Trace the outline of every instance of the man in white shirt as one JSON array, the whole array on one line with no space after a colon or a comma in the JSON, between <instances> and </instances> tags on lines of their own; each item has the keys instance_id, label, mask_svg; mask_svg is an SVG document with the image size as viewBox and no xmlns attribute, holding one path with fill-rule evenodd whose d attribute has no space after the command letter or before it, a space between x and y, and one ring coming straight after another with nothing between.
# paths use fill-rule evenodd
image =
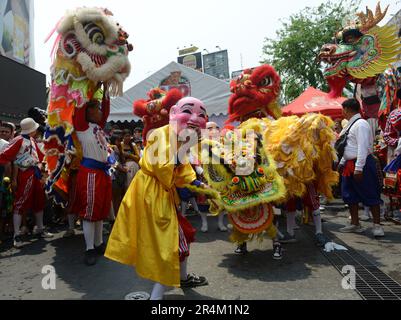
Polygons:
<instances>
[{"instance_id":1,"label":"man in white shirt","mask_svg":"<svg viewBox=\"0 0 401 320\"><path fill-rule=\"evenodd\" d=\"M355 232L363 232L364 230L359 223L358 211L359 203L369 207L373 216L373 235L376 237L381 237L385 235L383 229L380 225L380 206L381 202L379 177L375 159L373 157L373 138L371 128L368 122L360 117L360 103L355 99L348 99L342 103L344 117L348 120L348 124L343 130L341 134L343 134L350 128L344 153L339 165L339 170L342 175L342 196L345 203L349 205L351 217L351 224L339 230L344 233Z\"/></svg>"}]
</instances>

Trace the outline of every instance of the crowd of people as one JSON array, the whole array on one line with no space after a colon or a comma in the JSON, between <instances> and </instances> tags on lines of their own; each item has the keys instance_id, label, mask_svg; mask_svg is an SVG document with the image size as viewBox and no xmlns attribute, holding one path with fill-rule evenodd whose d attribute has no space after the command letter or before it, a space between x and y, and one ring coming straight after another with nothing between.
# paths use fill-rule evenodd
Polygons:
<instances>
[{"instance_id":1,"label":"crowd of people","mask_svg":"<svg viewBox=\"0 0 401 320\"><path fill-rule=\"evenodd\" d=\"M67 229L62 237L69 238L75 236L77 225L81 226L83 230L91 228L84 223L87 218L86 213L78 214L87 208L88 194L82 196L82 192L87 186L79 184L79 180L84 184L88 181L79 175L87 168L82 168L71 175L74 203L67 207L63 208L47 198L44 189L46 174L43 161L44 153L43 135L44 131L35 115L37 122L29 117L24 119L20 122L18 131L13 123L4 121L0 123L0 178L1 183L0 202L1 209L0 222L0 241L5 241L12 236L14 248L22 248L26 243L23 238L30 235L40 238L50 238L54 236L44 225L44 219L49 224L66 225ZM99 225L94 232L86 232L93 235L95 240L86 239L87 247L87 253L94 249L99 253L104 253L103 238L103 233L108 233L112 227L122 200L128 188L140 167L139 162L143 154L143 148L142 127L137 127L132 131L128 129L122 129L117 125L113 125L103 131L107 142L107 150L104 156L113 158L113 164L110 169L111 188L107 190L107 183L100 180L96 182L100 189L99 198L95 202L98 207L102 207L103 199L110 199L111 205L100 221L107 220L110 225L109 230L103 228L103 224ZM194 214L200 216L202 223L201 232L208 232L207 211L206 197L196 194L184 188L178 189L181 200L180 208L184 216ZM95 109L88 104L86 112L80 120L77 112L75 124L80 141L90 141L83 133L89 128L88 124L96 122ZM101 156L94 151L98 146L91 148L84 142L84 159L96 158L100 160ZM223 221L224 214L218 216L218 229L223 232L228 230ZM85 263L89 265L95 264L95 254L85 254ZM193 168L197 172L199 179L202 179L202 168L193 160ZM208 128L212 134L219 130L218 124L210 122ZM79 215L83 219L77 219Z\"/></svg>"},{"instance_id":2,"label":"crowd of people","mask_svg":"<svg viewBox=\"0 0 401 320\"><path fill-rule=\"evenodd\" d=\"M104 254L106 249L103 239L103 221L108 220L112 227L125 195L140 167L140 160L144 155L142 130L139 126L132 131L126 129L122 130L115 125L105 130L109 103L107 99L103 99L102 103L94 101L90 102L74 116L74 126L82 146L83 156L79 169L71 173L71 192L70 205L62 210L64 217L64 223L69 226L63 237L74 237L78 217L83 230L86 246L84 260L87 265L96 265L97 256ZM0 172L2 184L0 201L1 205L0 230L2 239L9 234L13 233L13 245L18 248L24 245L24 235L31 234L39 238L50 238L54 236L44 227L44 214L47 200L44 188L46 173L43 161L44 153L43 131L40 124L31 118L25 118L20 123L18 133L14 124L3 121L0 126ZM384 237L384 231L380 223L383 218L382 182L383 172L375 153L373 134L369 123L363 119L359 102L355 99L348 99L343 104L344 121L337 121L334 128L337 133L337 141L338 163L334 163L341 175L338 194L349 208L350 214L350 224L339 230L345 233L360 233L365 230L359 221L373 218L372 232L375 237ZM197 194L185 187L177 187L177 193L181 199L180 211L185 218L189 205L195 214L199 214L201 221L201 232L208 232L206 197L201 194ZM295 221L296 205L290 210L290 201L282 209L286 214L287 228L276 241L283 243L297 242L294 232L297 226ZM321 208L316 191L307 192L311 194L310 205L313 210L313 221L316 228L317 241L323 246L329 240L323 236L320 214ZM197 180L201 183L206 182L200 162L194 155L190 155L189 159ZM224 133L215 122L207 122L206 127L210 139L221 137ZM225 215L221 213L218 217L218 229L223 232L228 231L223 221ZM241 254L246 253L246 241L235 252ZM359 218L359 204L365 207L364 214ZM281 258L281 251L275 252L277 258ZM99 138L99 131L103 133L104 141ZM104 163L112 163L111 167ZM202 281L198 278L192 281Z\"/></svg>"}]
</instances>

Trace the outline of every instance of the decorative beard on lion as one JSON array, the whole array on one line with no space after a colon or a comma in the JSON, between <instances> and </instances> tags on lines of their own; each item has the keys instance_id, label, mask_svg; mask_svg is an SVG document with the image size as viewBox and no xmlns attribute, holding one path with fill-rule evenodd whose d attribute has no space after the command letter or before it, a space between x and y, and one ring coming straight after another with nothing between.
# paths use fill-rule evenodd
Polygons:
<instances>
[{"instance_id":1,"label":"decorative beard on lion","mask_svg":"<svg viewBox=\"0 0 401 320\"><path fill-rule=\"evenodd\" d=\"M230 237L233 242L241 242L255 235L261 236L265 230L272 239L277 233L273 223L273 208L271 203L282 200L285 196L286 192L283 180L278 174L274 160L266 151L263 146L263 136L250 128L240 129L234 131L227 131L221 141L209 140L204 140L202 144L202 161L204 172L204 176L210 186L218 192L219 196L212 201L209 211L215 214L226 211L232 224L240 233L234 232Z\"/></svg>"},{"instance_id":2,"label":"decorative beard on lion","mask_svg":"<svg viewBox=\"0 0 401 320\"><path fill-rule=\"evenodd\" d=\"M123 95L123 83L130 73L130 64L128 58L128 52L132 50L132 46L127 42L128 34L111 18L112 14L109 10L100 8L89 8L83 7L66 13L49 36L48 40L56 30L58 34L52 51L53 59L51 70L51 83L48 108L48 126L45 136L45 143L47 170L49 174L46 186L46 192L50 195L54 195L57 201L65 204L66 193L68 192L67 182L69 174L69 169L73 169L79 165L80 158L79 143L75 135L72 120L76 108L81 108L89 101L94 99L101 100L103 96L102 85L112 96ZM60 194L64 194L64 198L59 198Z\"/></svg>"}]
</instances>

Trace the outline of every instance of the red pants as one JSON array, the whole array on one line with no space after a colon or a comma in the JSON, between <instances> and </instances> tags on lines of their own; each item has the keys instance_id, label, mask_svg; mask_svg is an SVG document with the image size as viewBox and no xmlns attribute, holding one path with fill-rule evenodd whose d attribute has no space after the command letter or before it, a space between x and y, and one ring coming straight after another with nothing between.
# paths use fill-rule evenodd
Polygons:
<instances>
[{"instance_id":1,"label":"red pants","mask_svg":"<svg viewBox=\"0 0 401 320\"><path fill-rule=\"evenodd\" d=\"M315 186L311 183L306 186L307 188L306 192L302 199L302 203L304 208L306 207L312 211L318 210L320 206L319 195L317 194ZM290 199L289 199L285 206L287 211L289 212L293 212L297 210L296 202L296 198L292 198Z\"/></svg>"},{"instance_id":2,"label":"red pants","mask_svg":"<svg viewBox=\"0 0 401 320\"><path fill-rule=\"evenodd\" d=\"M80 167L77 175L76 188L76 192L74 202L72 208L72 212L77 213L81 218L92 222L105 220L109 216L112 199L112 182L111 177L106 174L103 170L91 169L81 166Z\"/></svg>"},{"instance_id":3,"label":"red pants","mask_svg":"<svg viewBox=\"0 0 401 320\"><path fill-rule=\"evenodd\" d=\"M36 179L34 172L34 168L25 171L19 170L17 180L17 188L15 197L14 208L14 213L21 214L31 209L33 214L37 213L44 210L45 204L45 193L43 185L37 177Z\"/></svg>"}]
</instances>

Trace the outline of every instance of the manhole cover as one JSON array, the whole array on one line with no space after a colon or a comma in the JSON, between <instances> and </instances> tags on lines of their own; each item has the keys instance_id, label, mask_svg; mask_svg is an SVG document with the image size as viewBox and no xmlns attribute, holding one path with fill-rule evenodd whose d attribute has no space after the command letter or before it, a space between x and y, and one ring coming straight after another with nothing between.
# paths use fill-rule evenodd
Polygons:
<instances>
[{"instance_id":1,"label":"manhole cover","mask_svg":"<svg viewBox=\"0 0 401 320\"><path fill-rule=\"evenodd\" d=\"M134 292L130 293L125 296L125 300L148 300L150 299L150 295L146 292Z\"/></svg>"}]
</instances>

